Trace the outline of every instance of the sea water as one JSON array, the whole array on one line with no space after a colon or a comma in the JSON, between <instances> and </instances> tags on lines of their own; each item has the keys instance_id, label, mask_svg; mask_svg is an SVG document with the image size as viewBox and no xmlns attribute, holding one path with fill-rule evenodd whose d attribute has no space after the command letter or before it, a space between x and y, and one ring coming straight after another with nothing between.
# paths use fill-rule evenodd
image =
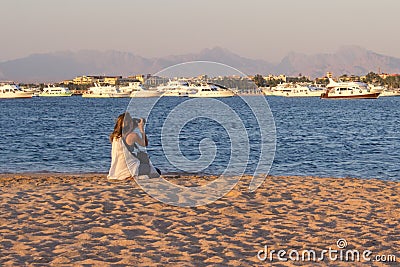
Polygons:
<instances>
[{"instance_id":1,"label":"sea water","mask_svg":"<svg viewBox=\"0 0 400 267\"><path fill-rule=\"evenodd\" d=\"M318 98L298 98L266 97L272 112L276 129L276 148L270 174L275 175L306 175L328 177L349 177L374 178L400 181L400 97L382 97L376 100L322 100ZM0 173L52 172L75 173L108 172L110 165L111 145L108 138L113 129L116 117L127 109L131 99L115 98L91 99L73 96L71 97L42 97L27 99L0 100ZM179 131L179 148L183 156L189 160L196 160L202 155L199 146L203 138L210 138L215 143L216 153L214 161L200 173L219 175L226 169L230 159L231 141L226 129L214 120L206 117L200 117L186 123ZM146 128L150 143L148 151L155 166L166 172L183 172L170 162L163 152L168 144L162 142L161 136L166 117L173 108L190 99L169 97L160 100L155 111L149 116ZM251 153L245 173L252 173L258 164L259 156L260 129L254 116L248 109L243 108L241 97L220 99L238 112L247 132ZM192 112L202 107L195 107L186 111ZM143 98L143 106L149 101ZM141 109L140 103L133 108Z\"/></svg>"}]
</instances>

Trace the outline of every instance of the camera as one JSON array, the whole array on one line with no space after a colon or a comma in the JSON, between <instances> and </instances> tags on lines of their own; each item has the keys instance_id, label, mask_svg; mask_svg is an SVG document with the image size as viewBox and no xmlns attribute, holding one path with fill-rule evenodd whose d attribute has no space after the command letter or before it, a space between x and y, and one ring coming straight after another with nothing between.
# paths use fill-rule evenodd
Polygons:
<instances>
[{"instance_id":1,"label":"camera","mask_svg":"<svg viewBox=\"0 0 400 267\"><path fill-rule=\"evenodd\" d=\"M143 118L132 118L134 124L136 124L136 125L140 123L140 122L142 119L145 124L145 119Z\"/></svg>"}]
</instances>

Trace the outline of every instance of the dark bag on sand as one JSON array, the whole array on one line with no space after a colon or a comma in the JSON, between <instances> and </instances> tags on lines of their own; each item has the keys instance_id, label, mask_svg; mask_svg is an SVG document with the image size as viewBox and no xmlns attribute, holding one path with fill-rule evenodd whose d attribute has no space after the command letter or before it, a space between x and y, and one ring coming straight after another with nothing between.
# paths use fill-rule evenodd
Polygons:
<instances>
[{"instance_id":1,"label":"dark bag on sand","mask_svg":"<svg viewBox=\"0 0 400 267\"><path fill-rule=\"evenodd\" d=\"M139 160L140 161L139 170L139 175L145 175L150 174L150 170L151 170L150 166L150 162L148 154L146 152L142 151L139 150L136 154L136 156Z\"/></svg>"}]
</instances>

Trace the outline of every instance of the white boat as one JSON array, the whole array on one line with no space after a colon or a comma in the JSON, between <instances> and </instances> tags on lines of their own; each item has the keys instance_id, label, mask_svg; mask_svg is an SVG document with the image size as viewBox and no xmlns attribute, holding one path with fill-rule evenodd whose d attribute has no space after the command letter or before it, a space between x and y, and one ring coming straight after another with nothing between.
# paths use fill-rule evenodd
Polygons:
<instances>
[{"instance_id":1,"label":"white boat","mask_svg":"<svg viewBox=\"0 0 400 267\"><path fill-rule=\"evenodd\" d=\"M269 87L259 87L259 88L265 96L274 96L274 92L273 88Z\"/></svg>"},{"instance_id":2,"label":"white boat","mask_svg":"<svg viewBox=\"0 0 400 267\"><path fill-rule=\"evenodd\" d=\"M196 93L193 93L189 94L189 97L198 97L209 98L230 97L235 96L235 93L231 90L222 86L210 83L202 83L197 85L191 86L195 91L196 89Z\"/></svg>"},{"instance_id":3,"label":"white boat","mask_svg":"<svg viewBox=\"0 0 400 267\"><path fill-rule=\"evenodd\" d=\"M268 95L278 96L289 97L320 97L325 91L325 89L318 87L314 86L297 84L287 83L282 83L275 86L277 87L272 88L272 90L268 91ZM263 93L267 95L266 91Z\"/></svg>"},{"instance_id":4,"label":"white boat","mask_svg":"<svg viewBox=\"0 0 400 267\"><path fill-rule=\"evenodd\" d=\"M158 97L162 95L162 93L156 90L158 89L154 88L156 89L147 89L139 82L132 82L134 83L130 83L126 86L120 86L119 89L120 92L128 93L130 98L131 97L140 98L154 97Z\"/></svg>"},{"instance_id":5,"label":"white boat","mask_svg":"<svg viewBox=\"0 0 400 267\"><path fill-rule=\"evenodd\" d=\"M67 87L51 86L49 85L43 90L44 91L39 93L39 96L43 97L67 97L72 96L73 93Z\"/></svg>"},{"instance_id":6,"label":"white boat","mask_svg":"<svg viewBox=\"0 0 400 267\"><path fill-rule=\"evenodd\" d=\"M23 98L30 98L32 97L32 93L23 91L19 86L11 82L6 82L4 83L0 83L0 98L4 99Z\"/></svg>"},{"instance_id":7,"label":"white boat","mask_svg":"<svg viewBox=\"0 0 400 267\"><path fill-rule=\"evenodd\" d=\"M244 89L240 89L236 88L237 89L233 90L235 94L235 95L240 96L246 97L247 96L264 96L263 88L256 88Z\"/></svg>"},{"instance_id":8,"label":"white boat","mask_svg":"<svg viewBox=\"0 0 400 267\"><path fill-rule=\"evenodd\" d=\"M39 95L41 92L40 88L36 87L32 87L30 88L20 88L25 92L27 92L32 94L32 97L39 97Z\"/></svg>"},{"instance_id":9,"label":"white boat","mask_svg":"<svg viewBox=\"0 0 400 267\"><path fill-rule=\"evenodd\" d=\"M383 86L378 86L370 84L368 85L372 93L373 92L380 92L380 97L396 96L400 96L400 89L389 89Z\"/></svg>"},{"instance_id":10,"label":"white boat","mask_svg":"<svg viewBox=\"0 0 400 267\"><path fill-rule=\"evenodd\" d=\"M130 97L130 93L127 93L118 91L118 90L117 88L117 92L111 93L109 93L109 97L112 98L128 98Z\"/></svg>"},{"instance_id":11,"label":"white boat","mask_svg":"<svg viewBox=\"0 0 400 267\"><path fill-rule=\"evenodd\" d=\"M382 91L380 95L381 96L385 97L396 96L400 96L400 89L386 89Z\"/></svg>"},{"instance_id":12,"label":"white boat","mask_svg":"<svg viewBox=\"0 0 400 267\"><path fill-rule=\"evenodd\" d=\"M380 96L380 92L372 92L366 83L358 82L335 82L330 77L329 82L328 86L327 84L327 89L325 93L321 95L321 98L326 99L376 99Z\"/></svg>"},{"instance_id":13,"label":"white boat","mask_svg":"<svg viewBox=\"0 0 400 267\"><path fill-rule=\"evenodd\" d=\"M368 84L368 88L369 88L371 92L378 92L382 93L386 88L385 87L380 85Z\"/></svg>"},{"instance_id":14,"label":"white boat","mask_svg":"<svg viewBox=\"0 0 400 267\"><path fill-rule=\"evenodd\" d=\"M89 88L88 91L82 94L82 97L87 98L117 98L130 97L130 93L122 92L118 90L115 86L109 85L101 85L97 83L96 82L94 86Z\"/></svg>"},{"instance_id":15,"label":"white boat","mask_svg":"<svg viewBox=\"0 0 400 267\"><path fill-rule=\"evenodd\" d=\"M185 97L189 96L189 94L193 93L193 88L189 83L188 81L184 80L171 80L165 85L161 85L157 87L157 90L161 92L163 97L164 96Z\"/></svg>"}]
</instances>

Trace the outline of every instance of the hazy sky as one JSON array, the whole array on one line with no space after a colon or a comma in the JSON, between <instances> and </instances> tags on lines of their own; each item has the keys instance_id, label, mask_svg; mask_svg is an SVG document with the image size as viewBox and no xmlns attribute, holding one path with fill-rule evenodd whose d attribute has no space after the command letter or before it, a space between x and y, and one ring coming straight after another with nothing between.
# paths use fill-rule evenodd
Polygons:
<instances>
[{"instance_id":1,"label":"hazy sky","mask_svg":"<svg viewBox=\"0 0 400 267\"><path fill-rule=\"evenodd\" d=\"M276 1L260 0L90 0L0 0L1 41L0 46L0 61L18 58L34 53L87 49L124 51L147 57L164 56L173 54L196 53L205 48L220 46L245 57L278 61L289 52L294 51L309 54L320 52L334 52L342 45L358 45L382 54L400 57L400 36L399 32L400 18L400 1L396 0L365 1L359 0L282 0Z\"/></svg>"}]
</instances>

